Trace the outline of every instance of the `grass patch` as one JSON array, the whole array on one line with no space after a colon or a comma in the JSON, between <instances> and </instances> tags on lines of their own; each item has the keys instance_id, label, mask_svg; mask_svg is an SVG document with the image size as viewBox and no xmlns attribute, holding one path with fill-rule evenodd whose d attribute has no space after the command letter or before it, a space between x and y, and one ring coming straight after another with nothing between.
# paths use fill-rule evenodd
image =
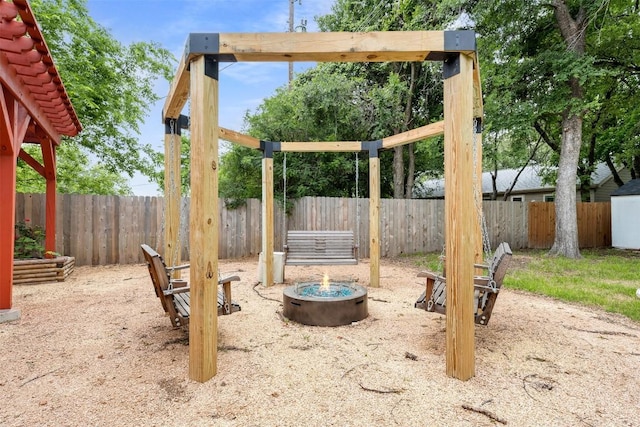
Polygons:
<instances>
[{"instance_id":1,"label":"grass patch","mask_svg":"<svg viewBox=\"0 0 640 427\"><path fill-rule=\"evenodd\" d=\"M563 300L601 308L609 312L622 314L636 321L640 321L640 301L636 296L636 289L640 288L640 254L636 252L611 249L581 250L583 258L577 260L548 256L546 251L533 250L515 251L513 260L504 282L505 287L548 296ZM435 271L442 268L439 259L440 253L432 253L424 255L417 255L410 257L419 267Z\"/></svg>"}]
</instances>

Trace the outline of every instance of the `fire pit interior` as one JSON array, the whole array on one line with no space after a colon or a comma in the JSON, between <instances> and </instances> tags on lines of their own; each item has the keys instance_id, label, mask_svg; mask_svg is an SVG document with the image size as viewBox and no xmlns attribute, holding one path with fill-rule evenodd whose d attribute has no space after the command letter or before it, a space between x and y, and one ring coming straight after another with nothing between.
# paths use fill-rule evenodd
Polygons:
<instances>
[{"instance_id":1,"label":"fire pit interior","mask_svg":"<svg viewBox=\"0 0 640 427\"><path fill-rule=\"evenodd\" d=\"M367 289L349 282L330 282L326 274L322 282L302 282L286 288L283 293L284 316L289 319L306 325L323 326L339 326L362 320L368 316L367 299Z\"/></svg>"}]
</instances>

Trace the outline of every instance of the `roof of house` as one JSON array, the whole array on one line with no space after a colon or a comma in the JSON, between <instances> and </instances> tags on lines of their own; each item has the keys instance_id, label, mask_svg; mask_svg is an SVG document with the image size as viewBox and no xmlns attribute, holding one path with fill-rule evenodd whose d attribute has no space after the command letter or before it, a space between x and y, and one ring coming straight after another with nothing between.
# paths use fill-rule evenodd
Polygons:
<instances>
[{"instance_id":1,"label":"roof of house","mask_svg":"<svg viewBox=\"0 0 640 427\"><path fill-rule=\"evenodd\" d=\"M633 179L628 182L613 192L612 192L611 196L623 196L636 195L640 195L640 179Z\"/></svg>"},{"instance_id":2,"label":"roof of house","mask_svg":"<svg viewBox=\"0 0 640 427\"><path fill-rule=\"evenodd\" d=\"M551 192L555 191L555 185L543 182L543 167L539 165L531 165L524 168L519 176L520 169L502 169L497 172L496 181L497 193L505 193L517 177L517 181L511 193L540 192L547 190ZM416 184L422 197L444 197L444 178L425 180ZM608 167L605 163L599 163L592 174L591 181L593 187L598 187L611 178L611 173ZM492 177L490 172L484 172L482 175L482 190L483 194L493 193Z\"/></svg>"},{"instance_id":3,"label":"roof of house","mask_svg":"<svg viewBox=\"0 0 640 427\"><path fill-rule=\"evenodd\" d=\"M52 129L60 135L75 136L82 128L62 81L55 66L50 52L27 0L15 0L11 2L0 0L0 82L24 105L36 122L46 129Z\"/></svg>"}]
</instances>

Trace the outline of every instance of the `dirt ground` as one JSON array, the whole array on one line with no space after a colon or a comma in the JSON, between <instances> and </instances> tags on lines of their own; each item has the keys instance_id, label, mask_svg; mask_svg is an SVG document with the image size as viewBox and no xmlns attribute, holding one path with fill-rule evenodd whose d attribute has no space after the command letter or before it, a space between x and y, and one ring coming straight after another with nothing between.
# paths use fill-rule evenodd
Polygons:
<instances>
[{"instance_id":1,"label":"dirt ground","mask_svg":"<svg viewBox=\"0 0 640 427\"><path fill-rule=\"evenodd\" d=\"M465 382L449 378L445 372L445 317L412 307L423 288L415 268L397 260L382 260L380 288L369 288L369 317L352 325L330 328L304 326L281 318L283 284L268 288L256 284L257 259L221 261L221 272L240 275L242 280L234 284L234 297L243 311L218 318L218 374L205 384L188 380L188 334L172 327L154 293L145 265L94 267L80 267L63 283L14 286L14 306L23 312L19 321L0 324L0 426L374 426L379 425L426 426L640 426L640 325L617 315L504 289L499 296L489 326L476 328L476 376ZM369 265L366 259L356 266L329 268L330 277L368 283ZM323 267L286 267L287 281L321 279Z\"/></svg>"}]
</instances>

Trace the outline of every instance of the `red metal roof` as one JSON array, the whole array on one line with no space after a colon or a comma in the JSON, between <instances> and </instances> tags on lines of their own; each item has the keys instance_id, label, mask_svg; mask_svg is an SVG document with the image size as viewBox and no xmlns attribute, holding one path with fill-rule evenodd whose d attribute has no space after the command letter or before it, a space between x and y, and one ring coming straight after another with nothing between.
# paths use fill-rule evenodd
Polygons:
<instances>
[{"instance_id":1,"label":"red metal roof","mask_svg":"<svg viewBox=\"0 0 640 427\"><path fill-rule=\"evenodd\" d=\"M52 128L60 135L76 136L82 128L65 88L62 82L30 6L27 0L0 1L0 54L5 58L0 58L0 66L6 69L0 75L3 84L18 99L30 98L31 110L36 109L39 111L30 111L33 119L45 129ZM50 123L41 123L46 120Z\"/></svg>"}]
</instances>

